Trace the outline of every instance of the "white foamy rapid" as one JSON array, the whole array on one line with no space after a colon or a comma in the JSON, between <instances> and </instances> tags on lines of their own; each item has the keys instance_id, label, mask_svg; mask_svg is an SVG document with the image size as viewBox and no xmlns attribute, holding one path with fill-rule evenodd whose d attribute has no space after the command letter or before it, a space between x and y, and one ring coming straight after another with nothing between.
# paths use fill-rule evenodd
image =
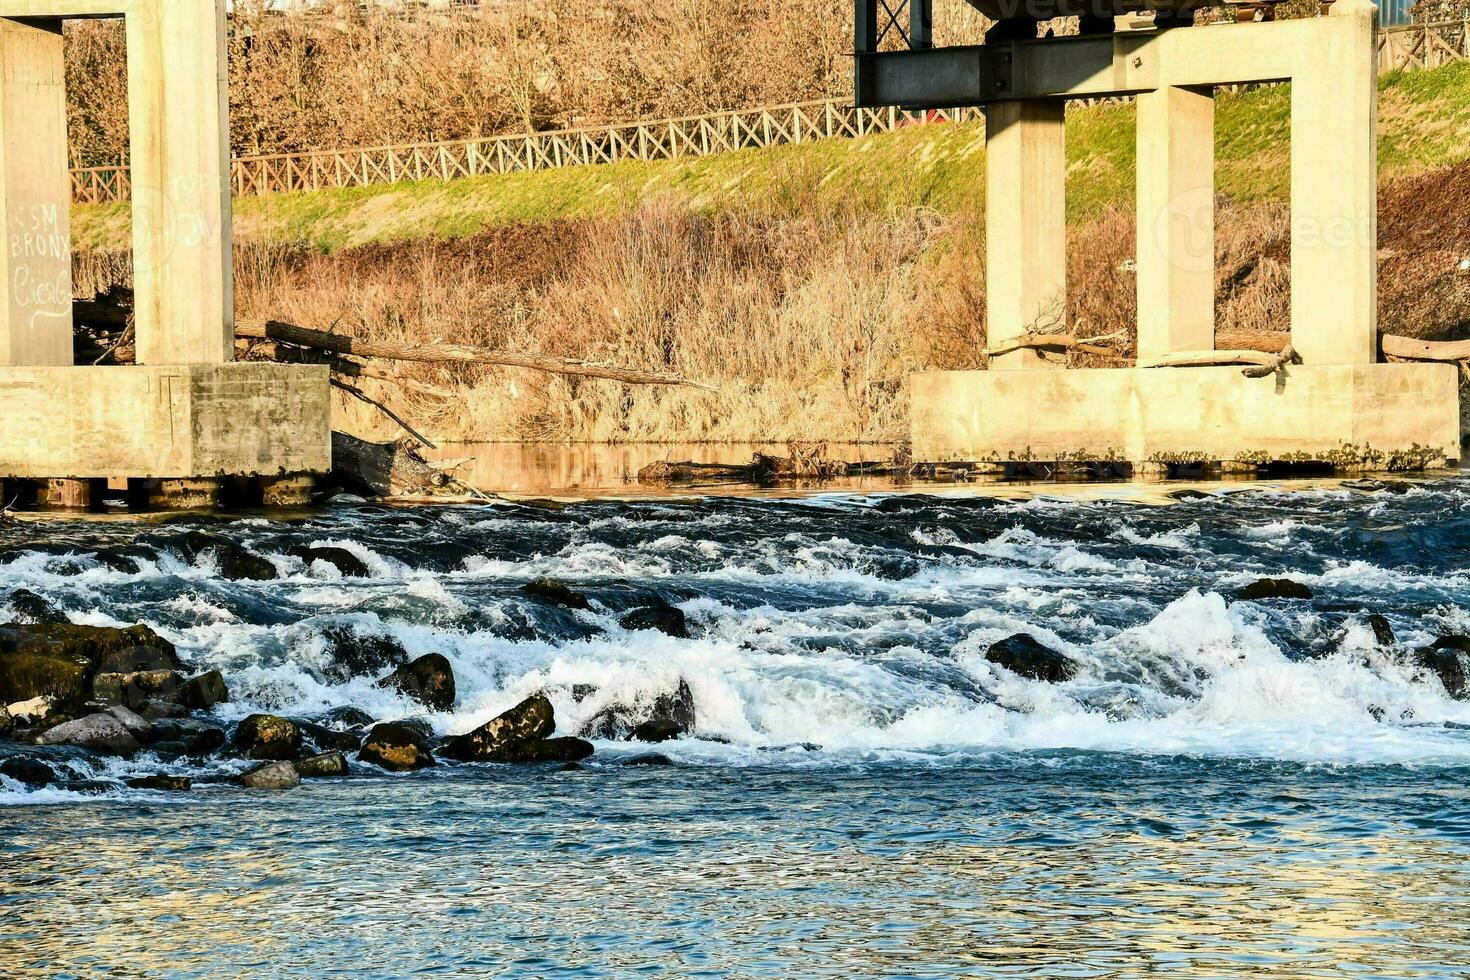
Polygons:
<instances>
[{"instance_id":1,"label":"white foamy rapid","mask_svg":"<svg viewBox=\"0 0 1470 980\"><path fill-rule=\"evenodd\" d=\"M0 564L6 586L28 588L62 604L77 623L154 625L196 668L220 667L234 696L217 710L224 721L258 710L308 718L350 704L381 720L420 715L441 735L467 731L537 691L552 698L561 734L573 734L610 704L645 705L687 683L698 715L694 736L658 746L675 759L712 764L816 765L873 761L952 764L1063 750L1344 764L1470 765L1470 702L1458 701L1404 653L1469 624L1461 602L1470 589L1459 561L1394 561L1342 541L1336 514L1403 527L1383 506L1420 507L1406 495L1386 501L1325 492L1249 508L1209 501L1189 511L1036 501L971 511L938 502L882 514L867 500L836 499L801 505L745 502L731 514L718 502L672 506L585 505L567 512L491 507L429 512L427 529L381 541L374 516L324 518L307 539L348 549L370 569L371 578L347 579L329 564L286 557L266 525L250 546L275 560L284 577L274 582L228 582L205 560L188 562L165 550L131 574L99 566L81 541L71 557L20 552ZM459 697L454 711L434 713L363 676L335 677L327 632L338 627L393 639L411 656L442 652L455 668ZM1027 680L985 659L991 643L1025 632L1076 663L1076 676L1062 684ZM688 618L689 638L622 628L621 614L655 592L675 602ZM1243 602L1229 598L1236 587L1266 572L1308 583L1318 602ZM554 610L519 587L549 575L590 596L591 610ZM1398 631L1398 647L1380 647L1362 619L1382 609ZM648 750L646 745L603 742L601 758ZM0 780L0 801L39 797ZM1463 509L1456 483L1441 496Z\"/></svg>"}]
</instances>

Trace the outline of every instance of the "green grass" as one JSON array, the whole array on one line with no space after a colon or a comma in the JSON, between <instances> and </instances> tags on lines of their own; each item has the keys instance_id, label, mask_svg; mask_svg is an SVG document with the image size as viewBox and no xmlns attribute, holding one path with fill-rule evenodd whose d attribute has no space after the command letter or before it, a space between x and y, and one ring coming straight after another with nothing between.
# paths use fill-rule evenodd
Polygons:
<instances>
[{"instance_id":1,"label":"green grass","mask_svg":"<svg viewBox=\"0 0 1470 980\"><path fill-rule=\"evenodd\" d=\"M924 206L947 214L984 207L983 124L913 126L892 134L734 153L685 161L619 164L460 180L240 199L235 204L235 230L240 239L304 241L326 250L370 242L429 236L461 236L511 222L616 214L659 196L670 196L697 210L743 207L774 213L833 212L879 213ZM1389 75L1383 81L1379 151L1382 177L1389 178L1470 158L1470 62L1433 70ZM1286 199L1289 191L1290 90L1285 86L1220 96L1216 111L1218 190L1241 200ZM1128 206L1133 198L1135 152L1133 107L1109 104L1075 110L1068 122L1068 216L1081 221L1109 206ZM79 246L125 247L127 239L127 205L77 206L72 231Z\"/></svg>"}]
</instances>

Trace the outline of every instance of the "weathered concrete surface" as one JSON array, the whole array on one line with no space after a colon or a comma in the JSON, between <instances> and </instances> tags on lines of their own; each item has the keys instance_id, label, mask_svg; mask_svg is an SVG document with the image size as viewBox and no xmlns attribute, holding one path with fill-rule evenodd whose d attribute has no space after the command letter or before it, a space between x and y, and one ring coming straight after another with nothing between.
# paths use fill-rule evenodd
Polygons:
<instances>
[{"instance_id":1,"label":"weathered concrete surface","mask_svg":"<svg viewBox=\"0 0 1470 980\"><path fill-rule=\"evenodd\" d=\"M0 476L34 478L136 477L171 478L324 472L330 469L330 393L326 366L252 363L213 365L94 367L0 367Z\"/></svg>"},{"instance_id":2,"label":"weathered concrete surface","mask_svg":"<svg viewBox=\"0 0 1470 980\"><path fill-rule=\"evenodd\" d=\"M1384 468L1428 455L1454 461L1460 454L1458 377L1454 364L1307 365L1290 368L1285 378L1246 379L1238 367L1125 369L1037 372L926 372L912 377L913 457L923 461L1055 460L1108 459L1138 463L1207 460L1315 460L1349 467Z\"/></svg>"},{"instance_id":3,"label":"weathered concrete surface","mask_svg":"<svg viewBox=\"0 0 1470 980\"><path fill-rule=\"evenodd\" d=\"M61 24L59 20L22 23L0 20L0 364L70 365L72 361L71 263L69 215L70 197Z\"/></svg>"}]
</instances>

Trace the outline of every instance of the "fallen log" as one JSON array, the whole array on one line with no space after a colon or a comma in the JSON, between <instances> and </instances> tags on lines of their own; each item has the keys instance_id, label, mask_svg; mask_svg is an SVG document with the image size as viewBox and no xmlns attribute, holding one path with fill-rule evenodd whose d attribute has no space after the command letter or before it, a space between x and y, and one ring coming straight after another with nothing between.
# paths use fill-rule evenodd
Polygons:
<instances>
[{"instance_id":1,"label":"fallen log","mask_svg":"<svg viewBox=\"0 0 1470 980\"><path fill-rule=\"evenodd\" d=\"M1383 353L1388 356L1411 360L1442 362L1461 362L1470 360L1470 340L1452 341L1431 341L1387 334L1382 334L1380 339Z\"/></svg>"},{"instance_id":2,"label":"fallen log","mask_svg":"<svg viewBox=\"0 0 1470 980\"><path fill-rule=\"evenodd\" d=\"M714 392L717 388L672 373L625 368L586 361L464 345L439 343L419 345L388 341L365 340L348 335L331 333L273 320L236 320L235 331L237 337L275 340L343 355L435 363L475 363L528 368L552 373L608 379L630 384L686 386Z\"/></svg>"},{"instance_id":3,"label":"fallen log","mask_svg":"<svg viewBox=\"0 0 1470 980\"><path fill-rule=\"evenodd\" d=\"M1207 351L1183 351L1161 355L1141 366L1151 368L1225 366L1247 365L1259 367L1269 367L1273 372L1278 366L1279 354L1255 350L1222 349Z\"/></svg>"},{"instance_id":4,"label":"fallen log","mask_svg":"<svg viewBox=\"0 0 1470 980\"><path fill-rule=\"evenodd\" d=\"M992 357L1027 349L1043 351L1075 352L1100 356L1120 356L1117 349L1098 345L1096 341L1111 339L1119 334L1093 338L1075 338L1068 334L1054 333L1025 333L1018 337L1007 340L987 349L986 354Z\"/></svg>"},{"instance_id":5,"label":"fallen log","mask_svg":"<svg viewBox=\"0 0 1470 980\"><path fill-rule=\"evenodd\" d=\"M1282 370L1288 365L1301 363L1301 358L1288 343L1275 357L1272 363L1248 367L1241 372L1246 378L1258 379L1268 377Z\"/></svg>"}]
</instances>

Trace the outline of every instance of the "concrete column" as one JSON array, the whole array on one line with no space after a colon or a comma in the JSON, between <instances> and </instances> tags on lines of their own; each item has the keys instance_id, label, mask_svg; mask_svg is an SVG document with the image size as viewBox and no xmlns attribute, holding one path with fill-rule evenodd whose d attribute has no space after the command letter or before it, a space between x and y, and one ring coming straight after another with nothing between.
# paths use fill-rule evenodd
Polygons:
<instances>
[{"instance_id":1,"label":"concrete column","mask_svg":"<svg viewBox=\"0 0 1470 980\"><path fill-rule=\"evenodd\" d=\"M1171 352L1211 350L1214 346L1214 98L1212 89L1190 89L1170 86L1139 94L1137 101L1137 278L1138 297L1137 352L1139 365L1146 365Z\"/></svg>"},{"instance_id":2,"label":"concrete column","mask_svg":"<svg viewBox=\"0 0 1470 980\"><path fill-rule=\"evenodd\" d=\"M163 0L135 0L126 17L128 55L137 358L143 364L212 364L228 362L233 358L233 317L224 0L200 0L165 4Z\"/></svg>"},{"instance_id":3,"label":"concrete column","mask_svg":"<svg viewBox=\"0 0 1470 980\"><path fill-rule=\"evenodd\" d=\"M88 509L93 502L92 481L84 479L48 479L45 483L46 506L53 508L74 509Z\"/></svg>"},{"instance_id":4,"label":"concrete column","mask_svg":"<svg viewBox=\"0 0 1470 980\"><path fill-rule=\"evenodd\" d=\"M66 113L61 26L60 20L20 22L0 19L0 237L0 365L61 366L72 365L71 267L69 213L70 194L66 137Z\"/></svg>"},{"instance_id":5,"label":"concrete column","mask_svg":"<svg viewBox=\"0 0 1470 980\"><path fill-rule=\"evenodd\" d=\"M1065 129L1063 100L1019 100L990 103L986 108L987 140L987 306L988 340L991 347L1034 330L1061 331L1066 327ZM992 358L991 369L1043 368L1053 366L1029 349Z\"/></svg>"},{"instance_id":6,"label":"concrete column","mask_svg":"<svg viewBox=\"0 0 1470 980\"><path fill-rule=\"evenodd\" d=\"M259 478L259 485L262 492L262 502L264 507L300 507L309 505L316 478L308 474L294 474L292 475Z\"/></svg>"},{"instance_id":7,"label":"concrete column","mask_svg":"<svg viewBox=\"0 0 1470 980\"><path fill-rule=\"evenodd\" d=\"M190 479L166 479L149 482L147 489L147 501L150 508L160 510L213 509L219 505L221 482L218 478L194 478Z\"/></svg>"},{"instance_id":8,"label":"concrete column","mask_svg":"<svg viewBox=\"0 0 1470 980\"><path fill-rule=\"evenodd\" d=\"M1375 5L1369 0L1336 0L1328 17L1320 20L1320 43L1299 47L1292 91L1291 214L1291 329L1293 345L1307 365L1375 363L1377 356L1377 62L1374 41Z\"/></svg>"}]
</instances>

